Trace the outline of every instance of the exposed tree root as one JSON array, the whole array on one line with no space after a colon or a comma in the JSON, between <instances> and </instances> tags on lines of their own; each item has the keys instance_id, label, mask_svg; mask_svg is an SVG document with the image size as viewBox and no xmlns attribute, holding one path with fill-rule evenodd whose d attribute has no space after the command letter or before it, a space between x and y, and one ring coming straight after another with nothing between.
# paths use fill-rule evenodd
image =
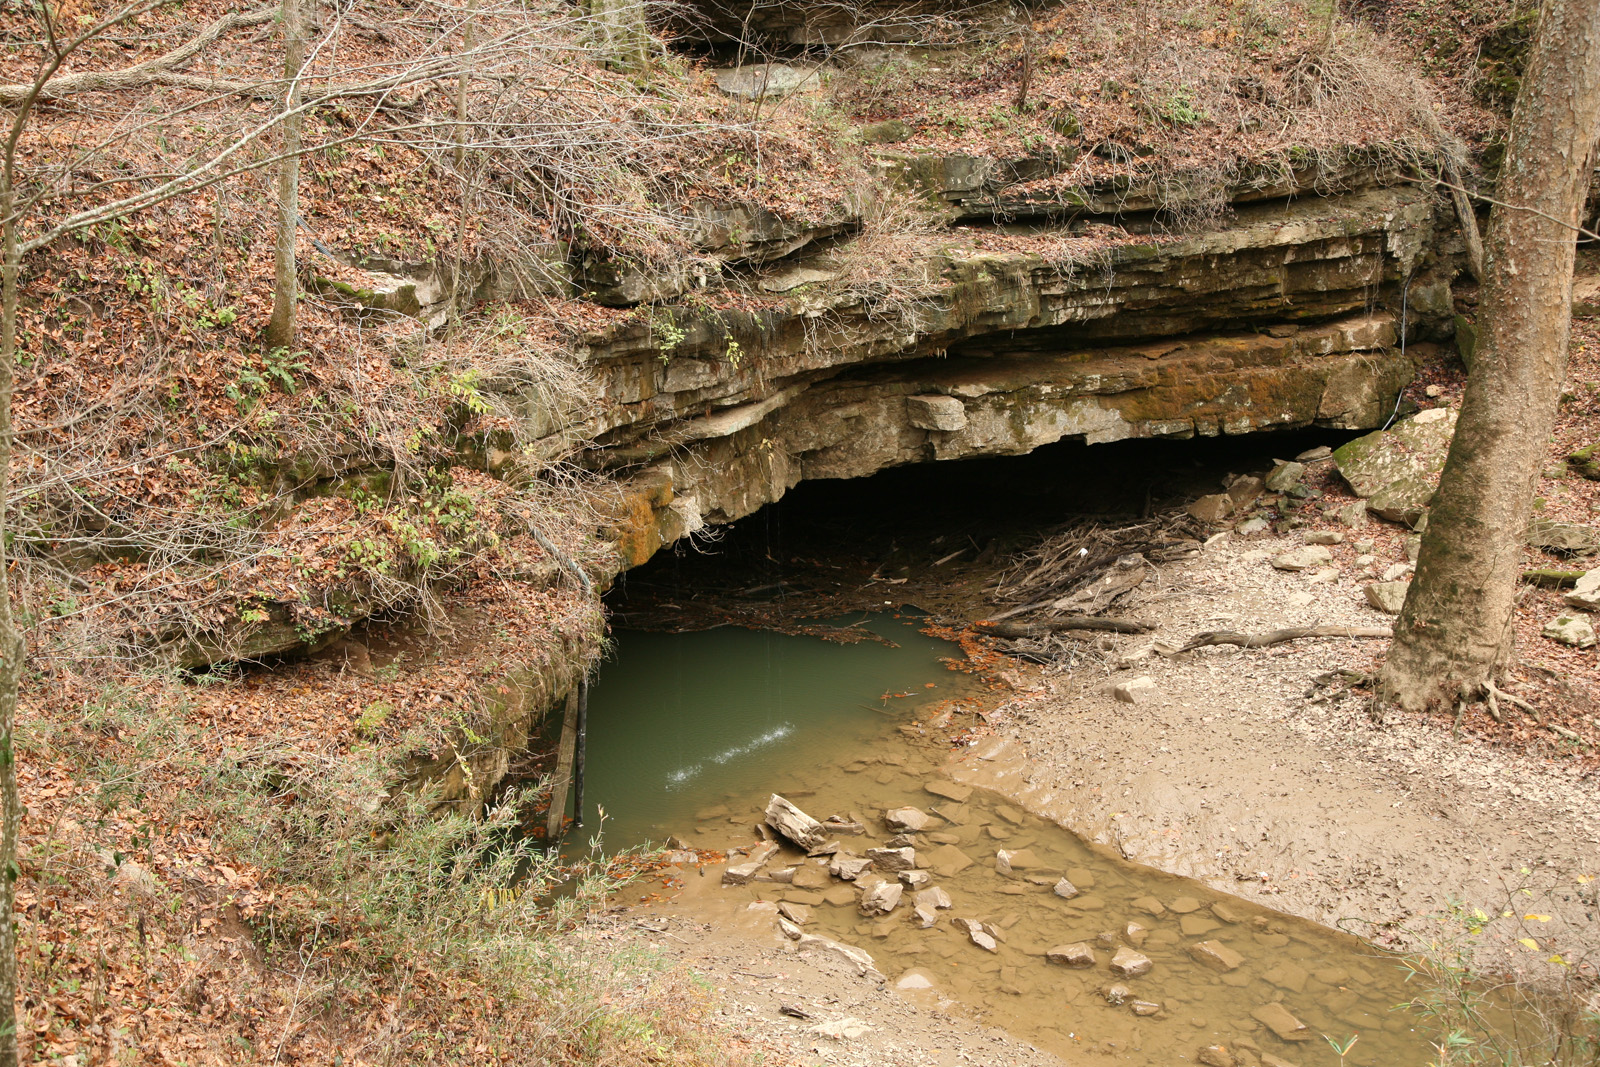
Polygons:
<instances>
[{"instance_id":1,"label":"exposed tree root","mask_svg":"<svg viewBox=\"0 0 1600 1067\"><path fill-rule=\"evenodd\" d=\"M1216 631L1201 633L1190 639L1179 651L1188 651L1205 646L1229 644L1247 648L1261 648L1297 639L1322 637L1365 638L1381 638L1392 637L1392 630L1387 627L1358 627L1331 625L1316 625L1281 629L1257 634L1246 634L1230 631Z\"/></svg>"},{"instance_id":2,"label":"exposed tree root","mask_svg":"<svg viewBox=\"0 0 1600 1067\"><path fill-rule=\"evenodd\" d=\"M1110 632L1128 634L1140 634L1147 633L1154 629L1153 625L1136 620L1077 616L1027 622L1005 622L982 626L982 631L1000 637L1015 638L1034 637L1062 631L1077 630Z\"/></svg>"}]
</instances>

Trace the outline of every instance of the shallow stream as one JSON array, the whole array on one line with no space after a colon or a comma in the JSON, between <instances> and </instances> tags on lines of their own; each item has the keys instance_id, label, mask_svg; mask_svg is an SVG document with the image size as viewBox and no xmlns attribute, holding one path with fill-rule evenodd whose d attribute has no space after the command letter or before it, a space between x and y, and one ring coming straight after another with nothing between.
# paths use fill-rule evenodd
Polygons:
<instances>
[{"instance_id":1,"label":"shallow stream","mask_svg":"<svg viewBox=\"0 0 1600 1067\"><path fill-rule=\"evenodd\" d=\"M726 628L695 633L624 633L591 694L587 831L603 804L608 849L675 836L696 848L748 847L772 792L780 793L820 820L835 815L864 824L864 835L839 837L840 849L857 855L892 844L884 812L909 805L931 817L923 832L906 835L918 869L951 899L926 928L915 914L911 887L890 914L868 918L857 905L864 887L897 875L869 868L854 883L829 875L828 860L785 849L751 884L724 888L712 877L690 879L679 905L691 911L699 894L780 902L804 922L803 931L865 948L892 985L926 1006L967 1012L1075 1062L1088 1050L1131 1065L1194 1062L1202 1047L1220 1045L1240 1064L1339 1065L1331 1044L1360 1036L1341 1062L1354 1065L1425 1064L1434 1054L1412 1011L1395 1007L1417 995L1399 962L1355 938L1124 860L987 792L951 780L952 763L962 757L941 731L899 727L932 722L972 701L982 682L946 668L957 647L919 633L913 621L885 615L866 622L898 647L872 642L840 645L804 637ZM1148 973L1125 977L1109 969L1119 951L1148 959ZM1090 962L1081 968L1051 961L1067 945ZM989 951L958 920L975 920L994 941ZM1010 872L1001 871L1000 850L1010 853Z\"/></svg>"}]
</instances>

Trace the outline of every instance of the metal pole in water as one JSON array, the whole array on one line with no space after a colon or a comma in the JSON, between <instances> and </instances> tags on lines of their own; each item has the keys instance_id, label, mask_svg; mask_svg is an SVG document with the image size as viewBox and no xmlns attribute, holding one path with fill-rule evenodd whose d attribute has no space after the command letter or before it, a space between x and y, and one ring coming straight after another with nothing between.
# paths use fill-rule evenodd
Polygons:
<instances>
[{"instance_id":1,"label":"metal pole in water","mask_svg":"<svg viewBox=\"0 0 1600 1067\"><path fill-rule=\"evenodd\" d=\"M583 823L583 806L588 694L588 686L587 675L578 682L577 693L576 732L576 747L573 772L575 800L575 826L581 827Z\"/></svg>"}]
</instances>

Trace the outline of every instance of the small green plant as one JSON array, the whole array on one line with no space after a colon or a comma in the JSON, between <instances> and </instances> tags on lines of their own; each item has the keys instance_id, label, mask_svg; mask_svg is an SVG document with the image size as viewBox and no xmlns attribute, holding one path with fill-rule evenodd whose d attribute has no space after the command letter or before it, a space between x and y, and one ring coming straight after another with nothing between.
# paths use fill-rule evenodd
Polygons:
<instances>
[{"instance_id":1,"label":"small green plant","mask_svg":"<svg viewBox=\"0 0 1600 1067\"><path fill-rule=\"evenodd\" d=\"M1341 1066L1345 1063L1346 1056L1359 1040L1360 1034L1354 1034L1341 1043L1329 1035L1323 1034L1324 1039L1338 1056Z\"/></svg>"}]
</instances>

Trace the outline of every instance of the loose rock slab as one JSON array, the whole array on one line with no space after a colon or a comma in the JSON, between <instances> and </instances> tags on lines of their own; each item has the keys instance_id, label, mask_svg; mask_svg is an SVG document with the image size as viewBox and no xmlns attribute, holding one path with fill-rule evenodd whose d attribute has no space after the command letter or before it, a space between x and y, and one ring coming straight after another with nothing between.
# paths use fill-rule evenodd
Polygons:
<instances>
[{"instance_id":1,"label":"loose rock slab","mask_svg":"<svg viewBox=\"0 0 1600 1067\"><path fill-rule=\"evenodd\" d=\"M775 831L804 849L819 848L828 842L828 833L821 823L811 817L780 795L772 794L765 812L765 823Z\"/></svg>"},{"instance_id":2,"label":"loose rock slab","mask_svg":"<svg viewBox=\"0 0 1600 1067\"><path fill-rule=\"evenodd\" d=\"M1252 1017L1273 1031L1276 1036L1285 1041L1305 1041L1311 1039L1313 1031L1289 1012L1281 1003L1272 1002L1261 1006L1252 1011Z\"/></svg>"},{"instance_id":3,"label":"loose rock slab","mask_svg":"<svg viewBox=\"0 0 1600 1067\"><path fill-rule=\"evenodd\" d=\"M871 916L891 913L901 900L905 888L897 882L884 882L864 890L859 905L862 913Z\"/></svg>"},{"instance_id":4,"label":"loose rock slab","mask_svg":"<svg viewBox=\"0 0 1600 1067\"><path fill-rule=\"evenodd\" d=\"M1139 977L1149 973L1153 966L1152 960L1140 953L1123 945L1116 951L1110 963L1112 973L1129 978Z\"/></svg>"},{"instance_id":5,"label":"loose rock slab","mask_svg":"<svg viewBox=\"0 0 1600 1067\"><path fill-rule=\"evenodd\" d=\"M1333 554L1328 547L1317 545L1306 545L1280 554L1272 560L1272 566L1277 569L1288 571L1301 571L1324 566L1332 562Z\"/></svg>"},{"instance_id":6,"label":"loose rock slab","mask_svg":"<svg viewBox=\"0 0 1600 1067\"><path fill-rule=\"evenodd\" d=\"M725 886L735 886L748 884L779 849L776 844L767 843L756 850L746 862L728 867L723 874L721 883Z\"/></svg>"},{"instance_id":7,"label":"loose rock slab","mask_svg":"<svg viewBox=\"0 0 1600 1067\"><path fill-rule=\"evenodd\" d=\"M867 856L878 869L889 872L895 872L911 870L917 866L915 849L908 847L897 848L872 848L867 850Z\"/></svg>"},{"instance_id":8,"label":"loose rock slab","mask_svg":"<svg viewBox=\"0 0 1600 1067\"><path fill-rule=\"evenodd\" d=\"M1568 605L1593 612L1600 611L1600 568L1585 573L1578 579L1573 590L1565 595L1564 600Z\"/></svg>"},{"instance_id":9,"label":"loose rock slab","mask_svg":"<svg viewBox=\"0 0 1600 1067\"><path fill-rule=\"evenodd\" d=\"M1160 691L1153 679L1148 676L1141 677L1117 684L1113 688L1113 695L1116 700L1126 703L1137 705L1148 704L1160 698Z\"/></svg>"},{"instance_id":10,"label":"loose rock slab","mask_svg":"<svg viewBox=\"0 0 1600 1067\"><path fill-rule=\"evenodd\" d=\"M1046 961L1073 968L1092 968L1097 964L1097 958L1092 947L1083 941L1069 944L1059 945L1046 951Z\"/></svg>"},{"instance_id":11,"label":"loose rock slab","mask_svg":"<svg viewBox=\"0 0 1600 1067\"><path fill-rule=\"evenodd\" d=\"M935 824L935 818L917 808L908 806L890 810L885 813L884 820L887 827L891 832L922 832Z\"/></svg>"},{"instance_id":12,"label":"loose rock slab","mask_svg":"<svg viewBox=\"0 0 1600 1067\"><path fill-rule=\"evenodd\" d=\"M1218 941L1213 940L1196 943L1189 948L1189 954L1198 961L1224 972L1233 971L1243 964L1244 958L1237 952Z\"/></svg>"},{"instance_id":13,"label":"loose rock slab","mask_svg":"<svg viewBox=\"0 0 1600 1067\"><path fill-rule=\"evenodd\" d=\"M1410 585L1410 581L1391 581L1368 584L1363 591L1369 605L1377 610L1390 615L1398 615L1402 608Z\"/></svg>"}]
</instances>

